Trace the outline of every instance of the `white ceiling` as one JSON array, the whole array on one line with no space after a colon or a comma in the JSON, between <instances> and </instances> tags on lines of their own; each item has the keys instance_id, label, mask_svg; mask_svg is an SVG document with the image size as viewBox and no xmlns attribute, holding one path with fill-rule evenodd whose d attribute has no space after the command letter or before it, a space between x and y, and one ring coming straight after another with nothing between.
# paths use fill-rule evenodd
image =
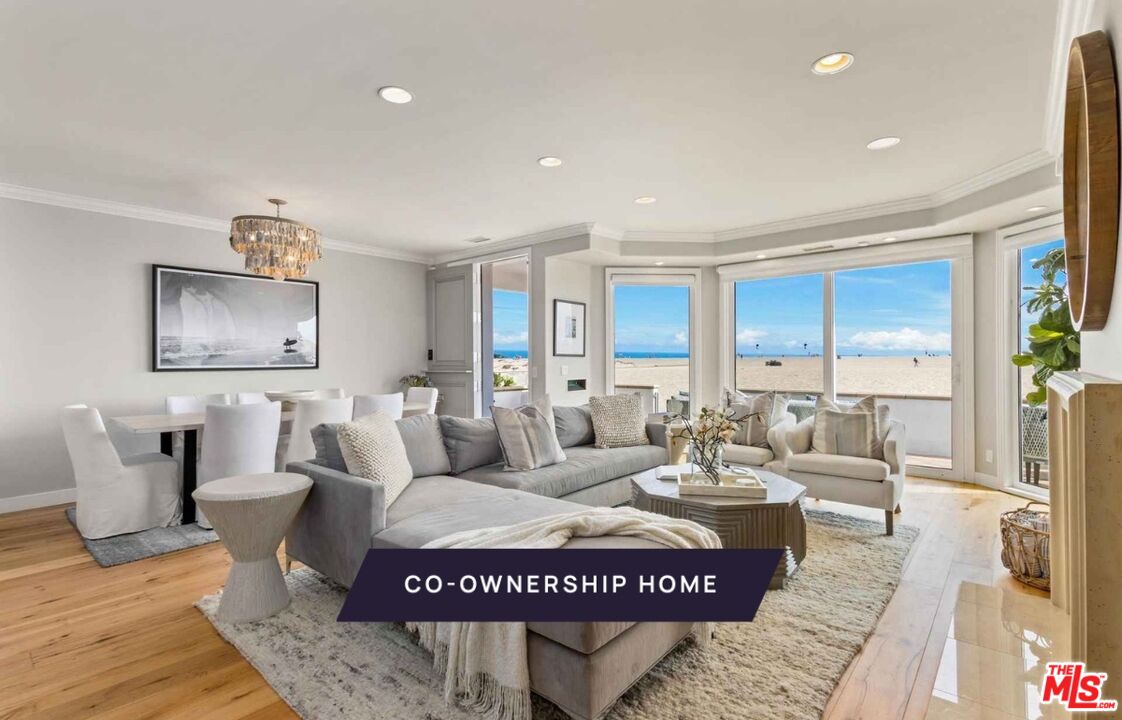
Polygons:
<instances>
[{"instance_id":1,"label":"white ceiling","mask_svg":"<svg viewBox=\"0 0 1122 720\"><path fill-rule=\"evenodd\" d=\"M549 3L520 0L396 0L153 3L3 0L0 9L6 42L0 44L0 182L219 218L268 211L265 197L288 198L287 215L309 222L333 239L428 255L465 250L470 237L506 238L589 221L629 231L715 232L929 195L1041 150L1056 3L1018 0L849 0L829 3L623 0ZM854 67L835 77L815 77L808 68L816 57L839 49L856 54ZM390 105L375 90L393 83L416 94L411 105ZM904 138L895 149L871 153L865 143L885 134ZM565 166L551 170L536 165L539 155L559 155ZM659 198L652 206L632 203L640 194Z\"/></svg>"}]
</instances>

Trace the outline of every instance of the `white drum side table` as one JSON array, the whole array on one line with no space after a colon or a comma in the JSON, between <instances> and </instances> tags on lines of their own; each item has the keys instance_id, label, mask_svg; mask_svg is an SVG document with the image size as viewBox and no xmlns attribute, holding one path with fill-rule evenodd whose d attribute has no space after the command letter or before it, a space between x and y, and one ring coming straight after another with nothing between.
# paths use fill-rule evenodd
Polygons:
<instances>
[{"instance_id":1,"label":"white drum side table","mask_svg":"<svg viewBox=\"0 0 1122 720\"><path fill-rule=\"evenodd\" d=\"M218 619L229 622L245 622L263 619L273 615L287 607L291 599L275 554L280 543L313 484L309 477L297 473L264 473L223 478L205 484L194 491L193 496L234 560L217 611Z\"/></svg>"}]
</instances>

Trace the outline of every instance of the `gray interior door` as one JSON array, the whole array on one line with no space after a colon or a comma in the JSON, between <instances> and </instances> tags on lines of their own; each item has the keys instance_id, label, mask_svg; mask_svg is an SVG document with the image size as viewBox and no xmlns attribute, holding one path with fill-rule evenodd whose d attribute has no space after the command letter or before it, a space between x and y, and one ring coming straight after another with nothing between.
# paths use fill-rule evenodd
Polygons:
<instances>
[{"instance_id":1,"label":"gray interior door","mask_svg":"<svg viewBox=\"0 0 1122 720\"><path fill-rule=\"evenodd\" d=\"M479 417L481 407L480 356L480 291L479 270L477 265L467 264L428 271L428 326L429 348L428 376L440 393L440 413L468 417Z\"/></svg>"}]
</instances>

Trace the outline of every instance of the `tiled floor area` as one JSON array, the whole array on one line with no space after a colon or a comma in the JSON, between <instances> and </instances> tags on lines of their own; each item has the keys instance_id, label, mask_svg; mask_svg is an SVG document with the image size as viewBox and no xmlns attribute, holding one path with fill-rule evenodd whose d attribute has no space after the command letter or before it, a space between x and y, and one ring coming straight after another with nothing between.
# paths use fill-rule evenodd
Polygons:
<instances>
[{"instance_id":1,"label":"tiled floor area","mask_svg":"<svg viewBox=\"0 0 1122 720\"><path fill-rule=\"evenodd\" d=\"M926 717L932 720L988 720L1056 718L1069 716L1056 704L1041 705L1040 694L1046 662L1070 659L1066 616L1052 606L1048 599L969 582L961 584Z\"/></svg>"}]
</instances>

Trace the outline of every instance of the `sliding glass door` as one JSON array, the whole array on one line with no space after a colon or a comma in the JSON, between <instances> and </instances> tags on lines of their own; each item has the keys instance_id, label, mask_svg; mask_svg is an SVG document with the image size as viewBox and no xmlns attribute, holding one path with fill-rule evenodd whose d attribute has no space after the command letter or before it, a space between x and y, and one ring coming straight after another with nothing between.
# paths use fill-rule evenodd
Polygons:
<instances>
[{"instance_id":1,"label":"sliding glass door","mask_svg":"<svg viewBox=\"0 0 1122 720\"><path fill-rule=\"evenodd\" d=\"M695 413L698 409L691 406L698 371L696 337L697 329L692 321L696 278L694 274L637 272L608 270L608 321L611 356L608 372L609 391L633 393L643 397L648 412Z\"/></svg>"},{"instance_id":2,"label":"sliding glass door","mask_svg":"<svg viewBox=\"0 0 1122 720\"><path fill-rule=\"evenodd\" d=\"M529 284L528 259L525 255L481 264L482 321L481 326L482 340L481 345L483 360L481 364L482 412L487 417L493 404L503 407L517 407L528 403L530 395L529 344Z\"/></svg>"},{"instance_id":3,"label":"sliding glass door","mask_svg":"<svg viewBox=\"0 0 1122 720\"><path fill-rule=\"evenodd\" d=\"M778 389L791 396L791 409L800 419L812 413L816 397L825 391L823 358L824 338L824 274L815 274L791 277L769 278L735 283L734 306L735 388L749 394Z\"/></svg>"},{"instance_id":4,"label":"sliding glass door","mask_svg":"<svg viewBox=\"0 0 1122 720\"><path fill-rule=\"evenodd\" d=\"M903 422L907 429L909 465L950 470L952 462L952 419L953 373L951 271L950 260L843 271L835 273L836 391L839 400L852 401L871 394L890 407L891 416Z\"/></svg>"},{"instance_id":5,"label":"sliding glass door","mask_svg":"<svg viewBox=\"0 0 1122 720\"><path fill-rule=\"evenodd\" d=\"M791 395L790 411L800 420L812 415L817 395L846 403L873 394L906 426L909 472L959 480L973 464L966 438L968 420L966 382L963 366L972 353L971 239L962 237L911 249L879 248L874 252L843 252L798 263L750 263L723 271L732 313L723 346L733 362L723 366L726 376L743 392L778 390ZM794 274L778 274L792 265L819 271Z\"/></svg>"}]
</instances>

